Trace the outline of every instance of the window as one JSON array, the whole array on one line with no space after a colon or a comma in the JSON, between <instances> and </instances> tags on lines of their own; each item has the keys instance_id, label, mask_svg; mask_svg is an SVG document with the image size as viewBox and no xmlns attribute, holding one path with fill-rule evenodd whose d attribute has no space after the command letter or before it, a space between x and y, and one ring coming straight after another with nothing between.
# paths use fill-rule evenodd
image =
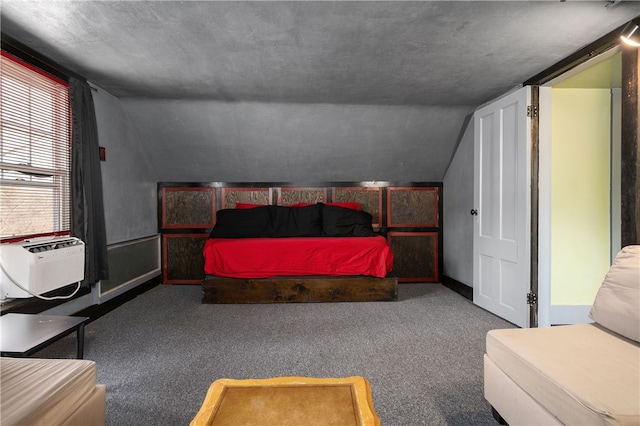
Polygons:
<instances>
[{"instance_id":1,"label":"window","mask_svg":"<svg viewBox=\"0 0 640 426\"><path fill-rule=\"evenodd\" d=\"M5 239L48 234L67 233L70 228L70 168L71 148L70 113L68 84L2 51L0 66L0 238Z\"/></svg>"}]
</instances>

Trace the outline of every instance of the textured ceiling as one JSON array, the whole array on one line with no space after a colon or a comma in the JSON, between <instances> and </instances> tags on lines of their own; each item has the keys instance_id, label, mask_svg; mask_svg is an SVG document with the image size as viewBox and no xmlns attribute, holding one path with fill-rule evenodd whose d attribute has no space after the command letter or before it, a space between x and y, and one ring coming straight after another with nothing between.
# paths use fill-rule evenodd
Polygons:
<instances>
[{"instance_id":1,"label":"textured ceiling","mask_svg":"<svg viewBox=\"0 0 640 426\"><path fill-rule=\"evenodd\" d=\"M607 9L602 1L533 2L523 1L330 2L104 1L2 1L2 31L73 70L118 97L146 97L175 99L196 98L229 101L390 105L479 105L516 85L640 14L640 2L621 2Z\"/></svg>"},{"instance_id":2,"label":"textured ceiling","mask_svg":"<svg viewBox=\"0 0 640 426\"><path fill-rule=\"evenodd\" d=\"M158 181L250 181L359 180L442 181L472 110L509 90L640 15L640 2L574 1L390 1L284 1L48 1L0 0L1 32L81 75L119 100L96 105L109 120L121 104L126 118L103 130L101 144L125 143L128 123L157 174Z\"/></svg>"}]
</instances>

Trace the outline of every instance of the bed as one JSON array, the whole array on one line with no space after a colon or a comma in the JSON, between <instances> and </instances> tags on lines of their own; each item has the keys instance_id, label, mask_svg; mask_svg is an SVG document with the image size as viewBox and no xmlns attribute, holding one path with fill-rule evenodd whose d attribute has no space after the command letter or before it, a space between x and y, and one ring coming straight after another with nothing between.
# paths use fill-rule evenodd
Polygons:
<instances>
[{"instance_id":1,"label":"bed","mask_svg":"<svg viewBox=\"0 0 640 426\"><path fill-rule=\"evenodd\" d=\"M224 209L217 212L216 223L204 247L205 274L202 303L267 303L292 302L384 301L397 300L397 278L392 276L393 254L386 238L374 232L371 225L371 215L352 205L346 206L319 203L314 205L278 206L250 206L246 208Z\"/></svg>"}]
</instances>

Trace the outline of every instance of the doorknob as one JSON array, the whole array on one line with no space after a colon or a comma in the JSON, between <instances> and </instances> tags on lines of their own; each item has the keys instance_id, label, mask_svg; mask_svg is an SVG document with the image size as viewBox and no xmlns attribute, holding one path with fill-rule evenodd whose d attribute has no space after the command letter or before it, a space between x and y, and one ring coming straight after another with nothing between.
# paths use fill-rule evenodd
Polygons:
<instances>
[{"instance_id":1,"label":"doorknob","mask_svg":"<svg viewBox=\"0 0 640 426\"><path fill-rule=\"evenodd\" d=\"M476 216L477 216L477 210L475 209L471 209L470 214Z\"/></svg>"}]
</instances>

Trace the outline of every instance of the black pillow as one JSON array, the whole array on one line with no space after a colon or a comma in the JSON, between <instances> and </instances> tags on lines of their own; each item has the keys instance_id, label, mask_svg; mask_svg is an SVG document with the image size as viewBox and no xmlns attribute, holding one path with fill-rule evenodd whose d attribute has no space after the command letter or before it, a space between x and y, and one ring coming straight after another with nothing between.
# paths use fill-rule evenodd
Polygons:
<instances>
[{"instance_id":1,"label":"black pillow","mask_svg":"<svg viewBox=\"0 0 640 426\"><path fill-rule=\"evenodd\" d=\"M275 237L311 237L322 236L322 225L321 212L322 204L309 205L311 206L297 207L271 206L271 225L270 236Z\"/></svg>"},{"instance_id":2,"label":"black pillow","mask_svg":"<svg viewBox=\"0 0 640 426\"><path fill-rule=\"evenodd\" d=\"M360 211L336 206L323 205L322 210L322 219L323 235L333 237L353 236L364 237L376 236L372 227L372 216L368 213L364 211Z\"/></svg>"},{"instance_id":3,"label":"black pillow","mask_svg":"<svg viewBox=\"0 0 640 426\"><path fill-rule=\"evenodd\" d=\"M269 233L271 217L270 206L263 206L250 209L225 209L219 210L216 214L216 223L210 234L210 238L246 238L269 237Z\"/></svg>"}]
</instances>

